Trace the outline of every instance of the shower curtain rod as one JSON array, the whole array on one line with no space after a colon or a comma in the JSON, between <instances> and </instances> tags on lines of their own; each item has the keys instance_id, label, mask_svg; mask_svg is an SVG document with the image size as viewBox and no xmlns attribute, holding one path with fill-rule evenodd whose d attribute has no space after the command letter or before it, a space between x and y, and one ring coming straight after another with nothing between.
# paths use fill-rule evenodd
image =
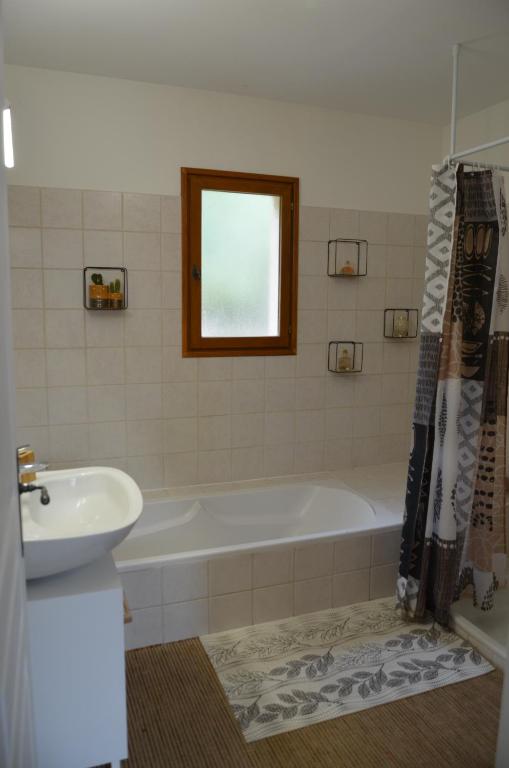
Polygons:
<instances>
[{"instance_id":1,"label":"shower curtain rod","mask_svg":"<svg viewBox=\"0 0 509 768\"><path fill-rule=\"evenodd\" d=\"M452 93L451 100L450 153L444 160L444 164L455 164L457 160L499 146L509 143L509 136L475 146L468 149L456 152L457 107L458 82L459 78L459 57L461 44L455 44L452 51L453 59ZM488 168L495 168L500 170L509 172L509 166L471 161L465 161L466 165L474 166L481 165Z\"/></svg>"}]
</instances>

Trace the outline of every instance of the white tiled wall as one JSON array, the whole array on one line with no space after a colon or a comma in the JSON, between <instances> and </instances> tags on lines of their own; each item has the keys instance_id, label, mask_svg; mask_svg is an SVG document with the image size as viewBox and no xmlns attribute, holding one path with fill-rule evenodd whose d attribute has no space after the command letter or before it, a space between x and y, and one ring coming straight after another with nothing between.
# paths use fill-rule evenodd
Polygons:
<instances>
[{"instance_id":1,"label":"white tiled wall","mask_svg":"<svg viewBox=\"0 0 509 768\"><path fill-rule=\"evenodd\" d=\"M107 192L10 187L10 209L14 330L16 354L18 441L32 443L39 458L55 465L106 463L126 469L144 488L234 480L331 469L405 459L408 451L411 404L414 395L417 342L383 340L383 307L399 305L421 307L426 217L306 207L301 209L298 353L296 357L181 359L180 220L179 198ZM129 268L129 309L122 313L90 313L82 308L82 266L125 265ZM326 277L327 240L336 235L369 239L369 277L345 281ZM365 371L348 377L327 373L327 342L333 338L355 338L365 343Z\"/></svg>"},{"instance_id":2,"label":"white tiled wall","mask_svg":"<svg viewBox=\"0 0 509 768\"><path fill-rule=\"evenodd\" d=\"M125 571L121 575L126 596L134 621L126 627L126 647L133 648L178 640L194 636L350 604L394 594L401 535L398 531L344 538L335 541L249 554L242 554L202 561L191 561L142 570Z\"/></svg>"}]
</instances>

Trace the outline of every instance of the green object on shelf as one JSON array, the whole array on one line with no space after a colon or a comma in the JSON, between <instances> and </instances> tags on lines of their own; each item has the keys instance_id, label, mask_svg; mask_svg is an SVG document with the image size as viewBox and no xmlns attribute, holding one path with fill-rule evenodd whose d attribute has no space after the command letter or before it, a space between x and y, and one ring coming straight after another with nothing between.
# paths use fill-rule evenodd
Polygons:
<instances>
[{"instance_id":1,"label":"green object on shelf","mask_svg":"<svg viewBox=\"0 0 509 768\"><path fill-rule=\"evenodd\" d=\"M109 287L110 293L114 293L115 291L115 282L111 281L113 282L110 282Z\"/></svg>"},{"instance_id":2,"label":"green object on shelf","mask_svg":"<svg viewBox=\"0 0 509 768\"><path fill-rule=\"evenodd\" d=\"M91 281L96 285L103 285L103 279L102 274L98 273L93 273L91 276Z\"/></svg>"},{"instance_id":3,"label":"green object on shelf","mask_svg":"<svg viewBox=\"0 0 509 768\"><path fill-rule=\"evenodd\" d=\"M119 294L121 286L121 282L120 279L117 278L114 283L114 292Z\"/></svg>"}]
</instances>

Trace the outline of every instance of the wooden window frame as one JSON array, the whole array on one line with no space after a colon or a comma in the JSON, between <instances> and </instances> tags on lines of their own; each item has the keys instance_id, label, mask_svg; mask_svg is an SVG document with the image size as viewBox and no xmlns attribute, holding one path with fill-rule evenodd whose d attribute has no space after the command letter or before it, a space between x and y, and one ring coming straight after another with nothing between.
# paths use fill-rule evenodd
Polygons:
<instances>
[{"instance_id":1,"label":"wooden window frame","mask_svg":"<svg viewBox=\"0 0 509 768\"><path fill-rule=\"evenodd\" d=\"M296 355L297 339L298 246L299 178L291 177L191 168L181 168L182 222L182 350L185 357L272 355ZM201 331L201 194L203 189L276 195L281 199L280 293L280 335L276 337L202 337Z\"/></svg>"}]
</instances>

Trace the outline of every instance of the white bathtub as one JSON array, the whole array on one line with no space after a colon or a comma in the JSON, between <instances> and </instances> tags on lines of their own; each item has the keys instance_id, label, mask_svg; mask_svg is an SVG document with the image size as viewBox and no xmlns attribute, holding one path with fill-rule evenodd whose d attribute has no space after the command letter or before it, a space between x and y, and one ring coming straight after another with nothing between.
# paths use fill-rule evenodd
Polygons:
<instances>
[{"instance_id":1,"label":"white bathtub","mask_svg":"<svg viewBox=\"0 0 509 768\"><path fill-rule=\"evenodd\" d=\"M366 480L368 492L358 493L336 476L254 487L252 483L232 484L228 491L211 487L147 499L141 516L134 529L114 553L134 620L126 629L127 648L134 648L262 622L384 596L394 592L399 552L403 491L382 502L374 489L388 481L381 475Z\"/></svg>"}]
</instances>

